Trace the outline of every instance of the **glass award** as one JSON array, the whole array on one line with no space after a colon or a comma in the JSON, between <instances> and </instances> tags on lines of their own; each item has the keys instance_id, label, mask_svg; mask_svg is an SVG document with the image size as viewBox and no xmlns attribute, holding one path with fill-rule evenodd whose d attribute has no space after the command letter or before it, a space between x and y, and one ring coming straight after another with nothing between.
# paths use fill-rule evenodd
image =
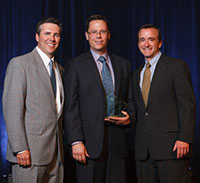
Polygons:
<instances>
[{"instance_id":1,"label":"glass award","mask_svg":"<svg viewBox=\"0 0 200 183\"><path fill-rule=\"evenodd\" d=\"M109 114L105 116L107 117L112 116L122 117L125 115L120 112L123 111L124 111L127 105L127 103L121 99L114 95L112 94L114 93L110 93L106 96L107 100L107 104L109 105L109 103L112 103L113 107L107 107L108 112L107 110L106 114ZM109 110L113 110L113 112L109 112ZM110 108L112 109L109 109Z\"/></svg>"}]
</instances>

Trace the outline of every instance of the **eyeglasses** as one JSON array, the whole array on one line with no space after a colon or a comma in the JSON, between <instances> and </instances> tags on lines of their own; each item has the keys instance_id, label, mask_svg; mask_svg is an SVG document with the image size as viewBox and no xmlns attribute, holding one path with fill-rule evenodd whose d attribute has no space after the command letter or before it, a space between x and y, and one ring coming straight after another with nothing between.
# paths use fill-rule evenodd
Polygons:
<instances>
[{"instance_id":1,"label":"eyeglasses","mask_svg":"<svg viewBox=\"0 0 200 183\"><path fill-rule=\"evenodd\" d=\"M91 36L95 36L99 35L99 34L104 36L105 35L109 32L105 30L102 30L98 31L94 30L89 32L88 32Z\"/></svg>"}]
</instances>

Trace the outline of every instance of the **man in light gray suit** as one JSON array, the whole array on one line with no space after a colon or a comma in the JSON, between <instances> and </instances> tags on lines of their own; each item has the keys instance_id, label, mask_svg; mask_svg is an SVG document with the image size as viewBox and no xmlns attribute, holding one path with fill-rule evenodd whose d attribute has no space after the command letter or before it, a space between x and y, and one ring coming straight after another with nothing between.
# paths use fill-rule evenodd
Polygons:
<instances>
[{"instance_id":1,"label":"man in light gray suit","mask_svg":"<svg viewBox=\"0 0 200 183\"><path fill-rule=\"evenodd\" d=\"M36 36L37 46L29 53L12 59L9 64L6 73L3 96L3 109L8 135L7 158L12 164L12 175L14 183L63 183L63 156L62 121L63 115L62 115L64 99L62 79L62 68L54 59L54 53L59 46L61 29L61 23L56 19L52 17L48 17L41 20L36 27Z\"/></svg>"}]
</instances>

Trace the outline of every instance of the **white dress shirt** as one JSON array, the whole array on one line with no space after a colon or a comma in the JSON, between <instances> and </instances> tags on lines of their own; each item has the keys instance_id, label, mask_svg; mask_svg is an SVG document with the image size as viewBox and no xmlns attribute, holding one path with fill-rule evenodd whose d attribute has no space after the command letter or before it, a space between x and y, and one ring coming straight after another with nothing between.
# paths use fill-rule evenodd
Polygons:
<instances>
[{"instance_id":1,"label":"white dress shirt","mask_svg":"<svg viewBox=\"0 0 200 183\"><path fill-rule=\"evenodd\" d=\"M57 113L59 113L61 109L61 90L63 86L62 85L62 81L59 79L62 77L59 77L60 73L58 69L58 67L56 63L54 61L54 57L53 57L50 59L38 46L36 48L38 52L41 57L44 64L49 74L50 77L50 66L49 64L51 59L54 63L53 66L53 68L55 73L56 81L56 103Z\"/></svg>"}]
</instances>

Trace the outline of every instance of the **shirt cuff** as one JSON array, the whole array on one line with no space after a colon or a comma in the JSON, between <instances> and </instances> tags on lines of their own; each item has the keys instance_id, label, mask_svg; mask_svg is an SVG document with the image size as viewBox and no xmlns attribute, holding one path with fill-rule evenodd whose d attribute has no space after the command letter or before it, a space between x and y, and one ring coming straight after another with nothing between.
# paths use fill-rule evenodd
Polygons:
<instances>
[{"instance_id":1,"label":"shirt cuff","mask_svg":"<svg viewBox=\"0 0 200 183\"><path fill-rule=\"evenodd\" d=\"M84 142L80 141L75 141L77 142L74 142L70 145L72 146L78 144L82 144Z\"/></svg>"},{"instance_id":2,"label":"shirt cuff","mask_svg":"<svg viewBox=\"0 0 200 183\"><path fill-rule=\"evenodd\" d=\"M27 150L24 150L19 152L16 154L21 154Z\"/></svg>"}]
</instances>

